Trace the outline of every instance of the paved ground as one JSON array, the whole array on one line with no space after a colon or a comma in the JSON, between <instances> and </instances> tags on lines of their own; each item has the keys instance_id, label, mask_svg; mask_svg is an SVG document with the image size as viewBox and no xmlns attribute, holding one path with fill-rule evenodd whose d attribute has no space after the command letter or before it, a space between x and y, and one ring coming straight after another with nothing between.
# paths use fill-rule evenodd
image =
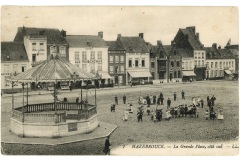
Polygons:
<instances>
[{"instance_id":1,"label":"paved ground","mask_svg":"<svg viewBox=\"0 0 240 160\"><path fill-rule=\"evenodd\" d=\"M230 81L205 81L186 84L165 85L130 87L124 88L102 89L97 91L98 117L100 121L117 125L118 127L112 135L110 139L113 145L113 148L134 143L138 143L191 142L213 142L213 143L233 141L238 141L239 129L239 115L238 82ZM194 118L185 117L181 118L174 118L169 121L164 121L156 123L152 122L146 112L143 116L143 122L138 123L136 115L137 102L139 95L159 95L160 91L163 92L165 100L169 97L173 100L173 91L177 92L177 102L172 102L172 106L176 106L180 104L191 104L191 98L198 96L205 101L205 107L200 110L200 118ZM87 141L74 143L70 144L53 146L35 145L14 145L2 143L2 146L6 154L30 155L46 154L44 155L61 155L65 154L70 155L94 155L102 154L104 139L98 139ZM214 95L216 98L216 107L222 107L224 112L224 121L213 120L215 121L205 120L204 113L206 108L206 97ZM116 113L110 113L110 104L114 102L114 96L117 95L122 97L124 93L127 97L127 102L132 102L134 107L134 113L130 115L129 120L125 122L122 121L123 113L126 107L122 102L122 98L119 97L119 104L116 108ZM9 125L9 121L11 109L11 97L6 96L2 100L2 115L1 120L2 130ZM31 95L29 98L29 103L36 103L44 101L48 102L52 102L53 97L48 94L46 95L37 96ZM69 100L74 102L79 93L79 92L63 93L59 96L60 99L66 96ZM90 102L94 103L94 90L90 90L88 93ZM15 106L20 106L22 103L22 97L18 96L15 101ZM181 100L180 95L182 88L186 94L186 100ZM166 105L161 106L165 111Z\"/></svg>"}]
</instances>

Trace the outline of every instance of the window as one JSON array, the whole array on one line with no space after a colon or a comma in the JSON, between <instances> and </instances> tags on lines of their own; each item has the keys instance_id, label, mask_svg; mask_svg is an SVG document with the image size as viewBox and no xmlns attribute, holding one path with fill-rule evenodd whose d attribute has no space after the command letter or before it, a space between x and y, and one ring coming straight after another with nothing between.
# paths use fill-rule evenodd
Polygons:
<instances>
[{"instance_id":1,"label":"window","mask_svg":"<svg viewBox=\"0 0 240 160\"><path fill-rule=\"evenodd\" d=\"M110 73L113 73L113 66L110 66Z\"/></svg>"},{"instance_id":2,"label":"window","mask_svg":"<svg viewBox=\"0 0 240 160\"><path fill-rule=\"evenodd\" d=\"M155 63L153 62L151 62L151 68L155 68Z\"/></svg>"},{"instance_id":3,"label":"window","mask_svg":"<svg viewBox=\"0 0 240 160\"><path fill-rule=\"evenodd\" d=\"M204 66L204 60L202 60L202 66Z\"/></svg>"},{"instance_id":4,"label":"window","mask_svg":"<svg viewBox=\"0 0 240 160\"><path fill-rule=\"evenodd\" d=\"M228 62L226 62L226 67L228 67Z\"/></svg>"},{"instance_id":5,"label":"window","mask_svg":"<svg viewBox=\"0 0 240 160\"><path fill-rule=\"evenodd\" d=\"M195 59L195 64L193 65L197 66L197 61Z\"/></svg>"},{"instance_id":6,"label":"window","mask_svg":"<svg viewBox=\"0 0 240 160\"><path fill-rule=\"evenodd\" d=\"M95 60L95 51L91 51L90 60Z\"/></svg>"},{"instance_id":7,"label":"window","mask_svg":"<svg viewBox=\"0 0 240 160\"><path fill-rule=\"evenodd\" d=\"M118 80L119 84L122 84L123 82L123 76L118 76Z\"/></svg>"},{"instance_id":8,"label":"window","mask_svg":"<svg viewBox=\"0 0 240 160\"><path fill-rule=\"evenodd\" d=\"M25 72L26 70L26 66L24 65L22 65L22 72Z\"/></svg>"},{"instance_id":9,"label":"window","mask_svg":"<svg viewBox=\"0 0 240 160\"><path fill-rule=\"evenodd\" d=\"M197 53L194 53L194 56L196 60L197 58Z\"/></svg>"},{"instance_id":10,"label":"window","mask_svg":"<svg viewBox=\"0 0 240 160\"><path fill-rule=\"evenodd\" d=\"M139 65L139 64L138 61L139 63L138 59L135 59L135 67L138 67Z\"/></svg>"},{"instance_id":11,"label":"window","mask_svg":"<svg viewBox=\"0 0 240 160\"><path fill-rule=\"evenodd\" d=\"M177 78L177 71L174 71L174 78Z\"/></svg>"},{"instance_id":12,"label":"window","mask_svg":"<svg viewBox=\"0 0 240 160\"><path fill-rule=\"evenodd\" d=\"M178 78L181 78L181 71L178 71Z\"/></svg>"},{"instance_id":13,"label":"window","mask_svg":"<svg viewBox=\"0 0 240 160\"><path fill-rule=\"evenodd\" d=\"M115 66L115 73L119 73L119 69L118 66Z\"/></svg>"},{"instance_id":14,"label":"window","mask_svg":"<svg viewBox=\"0 0 240 160\"><path fill-rule=\"evenodd\" d=\"M181 62L177 61L177 67L180 67L180 63Z\"/></svg>"},{"instance_id":15,"label":"window","mask_svg":"<svg viewBox=\"0 0 240 160\"><path fill-rule=\"evenodd\" d=\"M223 62L223 68L225 68L225 62Z\"/></svg>"},{"instance_id":16,"label":"window","mask_svg":"<svg viewBox=\"0 0 240 160\"><path fill-rule=\"evenodd\" d=\"M37 50L36 45L36 43L32 43L32 50Z\"/></svg>"},{"instance_id":17,"label":"window","mask_svg":"<svg viewBox=\"0 0 240 160\"><path fill-rule=\"evenodd\" d=\"M120 72L123 73L124 73L124 66L120 66Z\"/></svg>"},{"instance_id":18,"label":"window","mask_svg":"<svg viewBox=\"0 0 240 160\"><path fill-rule=\"evenodd\" d=\"M10 69L9 65L4 65L4 72L5 74L9 74L10 73Z\"/></svg>"},{"instance_id":19,"label":"window","mask_svg":"<svg viewBox=\"0 0 240 160\"><path fill-rule=\"evenodd\" d=\"M220 69L219 74L219 76L222 77L222 71Z\"/></svg>"},{"instance_id":20,"label":"window","mask_svg":"<svg viewBox=\"0 0 240 160\"><path fill-rule=\"evenodd\" d=\"M234 62L232 62L232 68L234 68Z\"/></svg>"},{"instance_id":21,"label":"window","mask_svg":"<svg viewBox=\"0 0 240 160\"><path fill-rule=\"evenodd\" d=\"M44 49L44 43L40 43L39 50L43 51Z\"/></svg>"},{"instance_id":22,"label":"window","mask_svg":"<svg viewBox=\"0 0 240 160\"><path fill-rule=\"evenodd\" d=\"M36 54L32 54L32 62L36 62Z\"/></svg>"},{"instance_id":23,"label":"window","mask_svg":"<svg viewBox=\"0 0 240 160\"><path fill-rule=\"evenodd\" d=\"M102 51L98 51L98 60L102 60Z\"/></svg>"},{"instance_id":24,"label":"window","mask_svg":"<svg viewBox=\"0 0 240 160\"><path fill-rule=\"evenodd\" d=\"M186 66L185 69L191 68L189 67L188 66L188 62L186 62Z\"/></svg>"},{"instance_id":25,"label":"window","mask_svg":"<svg viewBox=\"0 0 240 160\"><path fill-rule=\"evenodd\" d=\"M199 59L198 61L198 65L196 66L201 66L201 63L200 65L201 61Z\"/></svg>"},{"instance_id":26,"label":"window","mask_svg":"<svg viewBox=\"0 0 240 160\"><path fill-rule=\"evenodd\" d=\"M215 71L215 77L217 77L217 75L218 71L216 69Z\"/></svg>"},{"instance_id":27,"label":"window","mask_svg":"<svg viewBox=\"0 0 240 160\"><path fill-rule=\"evenodd\" d=\"M124 63L124 56L120 56L120 59L121 63Z\"/></svg>"},{"instance_id":28,"label":"window","mask_svg":"<svg viewBox=\"0 0 240 160\"><path fill-rule=\"evenodd\" d=\"M98 71L102 71L102 64L100 62L98 65Z\"/></svg>"},{"instance_id":29,"label":"window","mask_svg":"<svg viewBox=\"0 0 240 160\"><path fill-rule=\"evenodd\" d=\"M189 62L189 69L192 69L192 62Z\"/></svg>"},{"instance_id":30,"label":"window","mask_svg":"<svg viewBox=\"0 0 240 160\"><path fill-rule=\"evenodd\" d=\"M204 59L205 55L204 57L204 52L202 52L202 59Z\"/></svg>"},{"instance_id":31,"label":"window","mask_svg":"<svg viewBox=\"0 0 240 160\"><path fill-rule=\"evenodd\" d=\"M215 63L215 68L217 68L218 67L218 63L216 61Z\"/></svg>"},{"instance_id":32,"label":"window","mask_svg":"<svg viewBox=\"0 0 240 160\"><path fill-rule=\"evenodd\" d=\"M78 63L80 63L79 54L79 52L75 52L75 64Z\"/></svg>"},{"instance_id":33,"label":"window","mask_svg":"<svg viewBox=\"0 0 240 160\"><path fill-rule=\"evenodd\" d=\"M132 59L129 59L128 66L131 67L132 67Z\"/></svg>"},{"instance_id":34,"label":"window","mask_svg":"<svg viewBox=\"0 0 240 160\"><path fill-rule=\"evenodd\" d=\"M119 56L115 56L115 63L119 63Z\"/></svg>"},{"instance_id":35,"label":"window","mask_svg":"<svg viewBox=\"0 0 240 160\"><path fill-rule=\"evenodd\" d=\"M86 51L83 51L82 54L82 60L86 62L87 60L87 55Z\"/></svg>"},{"instance_id":36,"label":"window","mask_svg":"<svg viewBox=\"0 0 240 160\"><path fill-rule=\"evenodd\" d=\"M184 69L185 65L184 67L185 63L183 61L182 64L182 69Z\"/></svg>"},{"instance_id":37,"label":"window","mask_svg":"<svg viewBox=\"0 0 240 160\"><path fill-rule=\"evenodd\" d=\"M110 56L110 63L113 63L113 56Z\"/></svg>"},{"instance_id":38,"label":"window","mask_svg":"<svg viewBox=\"0 0 240 160\"><path fill-rule=\"evenodd\" d=\"M174 67L174 63L175 62L171 61L171 67Z\"/></svg>"},{"instance_id":39,"label":"window","mask_svg":"<svg viewBox=\"0 0 240 160\"><path fill-rule=\"evenodd\" d=\"M222 68L222 62L221 61L219 65L221 65L218 67Z\"/></svg>"},{"instance_id":40,"label":"window","mask_svg":"<svg viewBox=\"0 0 240 160\"><path fill-rule=\"evenodd\" d=\"M202 53L198 52L198 59L201 59L201 54Z\"/></svg>"},{"instance_id":41,"label":"window","mask_svg":"<svg viewBox=\"0 0 240 160\"><path fill-rule=\"evenodd\" d=\"M66 57L66 48L64 47L60 47L60 53L61 57Z\"/></svg>"},{"instance_id":42,"label":"window","mask_svg":"<svg viewBox=\"0 0 240 160\"><path fill-rule=\"evenodd\" d=\"M87 71L87 64L82 64L82 69L86 71Z\"/></svg>"},{"instance_id":43,"label":"window","mask_svg":"<svg viewBox=\"0 0 240 160\"><path fill-rule=\"evenodd\" d=\"M213 68L213 62L211 62L211 68Z\"/></svg>"},{"instance_id":44,"label":"window","mask_svg":"<svg viewBox=\"0 0 240 160\"><path fill-rule=\"evenodd\" d=\"M95 63L90 63L90 73L96 74L95 73Z\"/></svg>"},{"instance_id":45,"label":"window","mask_svg":"<svg viewBox=\"0 0 240 160\"><path fill-rule=\"evenodd\" d=\"M142 58L142 67L145 67L145 58Z\"/></svg>"}]
</instances>

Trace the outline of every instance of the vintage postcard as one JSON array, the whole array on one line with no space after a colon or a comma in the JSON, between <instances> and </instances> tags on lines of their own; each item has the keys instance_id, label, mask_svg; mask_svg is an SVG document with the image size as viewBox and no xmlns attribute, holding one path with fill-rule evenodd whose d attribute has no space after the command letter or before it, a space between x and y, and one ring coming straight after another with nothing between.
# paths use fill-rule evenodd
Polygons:
<instances>
[{"instance_id":1,"label":"vintage postcard","mask_svg":"<svg viewBox=\"0 0 240 160\"><path fill-rule=\"evenodd\" d=\"M238 7L208 7L114 6L55 6L1 6L1 13L1 151L2 155L91 155L140 156L234 156L239 155L239 12Z\"/></svg>"}]
</instances>

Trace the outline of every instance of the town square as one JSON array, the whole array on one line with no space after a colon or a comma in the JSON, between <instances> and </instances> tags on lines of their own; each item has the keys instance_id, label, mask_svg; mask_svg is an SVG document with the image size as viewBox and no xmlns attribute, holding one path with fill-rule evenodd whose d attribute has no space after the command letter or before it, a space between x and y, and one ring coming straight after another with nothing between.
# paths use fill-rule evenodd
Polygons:
<instances>
[{"instance_id":1,"label":"town square","mask_svg":"<svg viewBox=\"0 0 240 160\"><path fill-rule=\"evenodd\" d=\"M32 7L2 6L4 28L1 43L1 150L3 155L234 155L239 154L239 54L237 12L237 7L200 7L196 10L192 7L187 8L175 7L72 7ZM230 18L229 22L223 25L216 21L212 22L211 19L223 18ZM34 9L38 9L47 13L51 10L48 15L44 14L40 17ZM172 25L156 22L156 19L171 22ZM210 17L202 16L201 12L208 12ZM193 14L194 19L190 21L187 14ZM166 13L177 19L166 18ZM21 15L19 19L15 19L17 12ZM85 13L85 16L79 16L79 12ZM37 19L43 19L40 25ZM197 19L201 19L205 23L200 23ZM12 21L18 22L11 26ZM80 26L70 24L74 22ZM210 149L206 153L203 149ZM63 22L64 16L67 23ZM188 153L191 148L195 149ZM218 14L220 10L223 14Z\"/></svg>"}]
</instances>

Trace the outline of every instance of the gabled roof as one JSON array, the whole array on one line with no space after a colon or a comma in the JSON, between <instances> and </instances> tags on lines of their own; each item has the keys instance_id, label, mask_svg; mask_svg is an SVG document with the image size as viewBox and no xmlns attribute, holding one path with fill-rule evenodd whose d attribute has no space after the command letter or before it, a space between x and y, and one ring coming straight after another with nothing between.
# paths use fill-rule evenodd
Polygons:
<instances>
[{"instance_id":1,"label":"gabled roof","mask_svg":"<svg viewBox=\"0 0 240 160\"><path fill-rule=\"evenodd\" d=\"M229 49L230 52L235 56L239 56L239 51L236 49Z\"/></svg>"},{"instance_id":2,"label":"gabled roof","mask_svg":"<svg viewBox=\"0 0 240 160\"><path fill-rule=\"evenodd\" d=\"M148 48L144 39L140 37L124 37L120 36L122 37L118 37L117 41L119 41L128 54L129 53L149 53L149 52Z\"/></svg>"},{"instance_id":3,"label":"gabled roof","mask_svg":"<svg viewBox=\"0 0 240 160\"><path fill-rule=\"evenodd\" d=\"M193 58L193 52L190 51L190 50L182 48L178 48L177 50L178 52L183 58L186 57L186 58L189 57Z\"/></svg>"},{"instance_id":4,"label":"gabled roof","mask_svg":"<svg viewBox=\"0 0 240 160\"><path fill-rule=\"evenodd\" d=\"M162 47L163 46L155 45L151 47L151 53L150 54L152 58L155 58L156 56L160 57L164 56L162 57L166 56L166 53L164 49L162 49ZM159 55L162 54L161 56Z\"/></svg>"},{"instance_id":5,"label":"gabled roof","mask_svg":"<svg viewBox=\"0 0 240 160\"><path fill-rule=\"evenodd\" d=\"M233 59L234 57L232 53L227 49L218 49L214 47L204 47L204 48L206 51L206 59Z\"/></svg>"},{"instance_id":6,"label":"gabled roof","mask_svg":"<svg viewBox=\"0 0 240 160\"><path fill-rule=\"evenodd\" d=\"M61 36L61 33L59 29L51 28L34 28L22 27L18 27L18 30L16 35L14 39L14 42L23 42L23 39L24 35L30 35L30 37L39 38L45 36L47 37L47 44L67 44L67 42L65 38Z\"/></svg>"},{"instance_id":7,"label":"gabled roof","mask_svg":"<svg viewBox=\"0 0 240 160\"><path fill-rule=\"evenodd\" d=\"M163 45L163 47L167 55L170 55L172 50L172 46L170 45Z\"/></svg>"},{"instance_id":8,"label":"gabled roof","mask_svg":"<svg viewBox=\"0 0 240 160\"><path fill-rule=\"evenodd\" d=\"M108 50L113 51L120 51L118 50L123 51L124 51L124 48L120 45L122 44L120 44L115 41L105 41L106 45L108 46Z\"/></svg>"},{"instance_id":9,"label":"gabled roof","mask_svg":"<svg viewBox=\"0 0 240 160\"><path fill-rule=\"evenodd\" d=\"M107 47L106 43L105 42L100 36L90 35L67 35L66 38L70 48L74 48L89 47Z\"/></svg>"},{"instance_id":10,"label":"gabled roof","mask_svg":"<svg viewBox=\"0 0 240 160\"><path fill-rule=\"evenodd\" d=\"M1 62L18 61L29 61L28 58L25 48L23 43L13 42L1 42Z\"/></svg>"},{"instance_id":11,"label":"gabled roof","mask_svg":"<svg viewBox=\"0 0 240 160\"><path fill-rule=\"evenodd\" d=\"M187 35L188 37L188 41L191 46L194 50L203 49L203 46L199 39L195 34L195 31L192 30L191 27L187 27L186 29L180 29L180 31L184 34L182 35Z\"/></svg>"}]
</instances>

